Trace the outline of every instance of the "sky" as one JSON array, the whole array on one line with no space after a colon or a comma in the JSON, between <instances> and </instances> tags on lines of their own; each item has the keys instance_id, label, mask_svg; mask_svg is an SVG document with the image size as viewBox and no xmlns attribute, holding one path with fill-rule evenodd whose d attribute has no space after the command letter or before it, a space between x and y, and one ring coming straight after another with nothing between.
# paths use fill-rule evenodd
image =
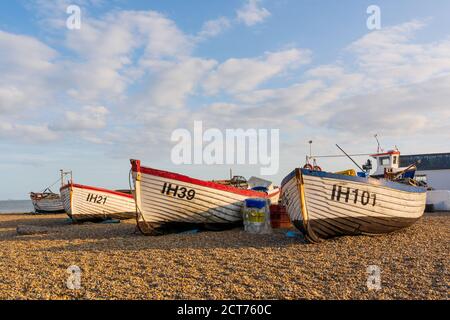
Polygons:
<instances>
[{"instance_id":1,"label":"sky","mask_svg":"<svg viewBox=\"0 0 450 320\"><path fill-rule=\"evenodd\" d=\"M449 152L450 122L450 2L446 0L423 1L305 0L177 0L126 1L82 0L19 0L0 2L0 199L26 199L30 191L39 191L58 179L59 169L72 170L75 182L116 189L129 187L129 158L141 159L143 165L177 172L203 179L227 178L231 167L234 173L247 177L260 174L260 165L175 165L170 156L176 142L170 140L174 130L182 128L193 131L194 121L202 121L204 129L280 129L279 170L272 176L264 177L278 183L295 167L303 166L312 139L313 154L338 154L336 142L350 153L370 153L376 150L375 134L379 135L382 146L387 150L397 146L403 154ZM322 168L331 171L355 167L347 159L318 159ZM66 22L70 15L66 12L68 5L77 5L81 10L80 29L68 29ZM367 8L372 5L380 7L380 29L369 29Z\"/></svg>"}]
</instances>

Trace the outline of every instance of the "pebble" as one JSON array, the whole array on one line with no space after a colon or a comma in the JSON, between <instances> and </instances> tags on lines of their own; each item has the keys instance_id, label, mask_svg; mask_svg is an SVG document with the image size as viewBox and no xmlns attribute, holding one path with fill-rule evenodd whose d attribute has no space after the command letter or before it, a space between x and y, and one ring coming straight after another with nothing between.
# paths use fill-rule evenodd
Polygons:
<instances>
[{"instance_id":1,"label":"pebble","mask_svg":"<svg viewBox=\"0 0 450 320\"><path fill-rule=\"evenodd\" d=\"M115 224L67 224L65 215L32 216L28 215L0 215L0 299L438 299L447 300L449 296L449 244L450 216L425 217L409 228L399 232L375 237L364 236L335 238L318 244L308 244L298 237L290 238L285 235L289 230L277 229L270 235L253 235L238 229L221 232L203 232L191 234L175 234L158 237L146 237L135 233L135 221L130 220ZM18 236L16 230L19 225L53 230L46 234ZM380 273L379 288L370 289L367 285L370 276L368 266L378 266ZM67 283L73 280L79 277L80 288L69 290ZM67 269L72 266L79 266L80 274L74 274Z\"/></svg>"}]
</instances>

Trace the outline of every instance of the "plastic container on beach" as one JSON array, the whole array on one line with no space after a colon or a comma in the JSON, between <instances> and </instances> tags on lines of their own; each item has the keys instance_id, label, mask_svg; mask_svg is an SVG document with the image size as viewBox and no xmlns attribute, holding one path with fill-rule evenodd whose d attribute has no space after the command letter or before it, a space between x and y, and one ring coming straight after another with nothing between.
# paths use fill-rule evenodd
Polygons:
<instances>
[{"instance_id":1,"label":"plastic container on beach","mask_svg":"<svg viewBox=\"0 0 450 320\"><path fill-rule=\"evenodd\" d=\"M251 199L247 199L244 201L243 212L244 230L250 233L257 234L270 234L272 231L270 220L269 200L261 198L255 198Z\"/></svg>"}]
</instances>

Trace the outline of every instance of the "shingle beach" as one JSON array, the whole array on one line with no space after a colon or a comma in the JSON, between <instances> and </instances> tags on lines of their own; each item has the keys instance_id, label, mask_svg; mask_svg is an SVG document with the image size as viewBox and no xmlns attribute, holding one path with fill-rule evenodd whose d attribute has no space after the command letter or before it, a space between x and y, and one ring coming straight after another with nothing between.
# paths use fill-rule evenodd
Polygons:
<instances>
[{"instance_id":1,"label":"shingle beach","mask_svg":"<svg viewBox=\"0 0 450 320\"><path fill-rule=\"evenodd\" d=\"M157 237L143 237L135 228L135 221L131 220L115 224L71 224L66 215L0 215L0 299L449 299L449 245L450 215L426 216L411 227L400 232L376 237L363 236L338 238L317 244L305 244L300 237L288 237L284 229L274 230L273 235L251 235L239 229L221 232L206 232L190 234L176 234ZM369 290L367 285L368 269L371 265L377 266L381 273L381 289ZM70 275L67 270L71 266L78 266L81 270L81 289L68 289L67 280ZM40 227L48 233L36 235L18 235L16 229L18 225Z\"/></svg>"}]
</instances>

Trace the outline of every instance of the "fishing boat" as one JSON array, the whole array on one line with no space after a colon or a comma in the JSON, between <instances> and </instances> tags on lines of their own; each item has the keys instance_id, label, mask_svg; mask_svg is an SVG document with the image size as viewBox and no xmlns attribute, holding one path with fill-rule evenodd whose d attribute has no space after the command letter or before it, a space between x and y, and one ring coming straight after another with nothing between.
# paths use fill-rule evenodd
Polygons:
<instances>
[{"instance_id":1,"label":"fishing boat","mask_svg":"<svg viewBox=\"0 0 450 320\"><path fill-rule=\"evenodd\" d=\"M417 167L414 163L408 167L399 167L400 159L400 151L397 149L384 152L383 150L380 150L376 153L369 156L373 157L377 163L377 171L370 176L377 178L393 178L397 176L401 179L414 179Z\"/></svg>"},{"instance_id":2,"label":"fishing boat","mask_svg":"<svg viewBox=\"0 0 450 320\"><path fill-rule=\"evenodd\" d=\"M295 169L282 181L282 197L292 222L311 242L317 242L321 240L344 235L359 235L363 234L372 235L393 232L409 226L422 217L426 203L426 188L407 185L382 179L344 175L305 169Z\"/></svg>"},{"instance_id":3,"label":"fishing boat","mask_svg":"<svg viewBox=\"0 0 450 320\"><path fill-rule=\"evenodd\" d=\"M136 207L133 196L130 191L124 190L119 190L115 191L102 188L79 184L75 184L71 178L68 183L63 185L60 189L61 197L65 210L71 219L78 222L89 221L95 221L113 219L126 219L135 218L136 214Z\"/></svg>"},{"instance_id":4,"label":"fishing boat","mask_svg":"<svg viewBox=\"0 0 450 320\"><path fill-rule=\"evenodd\" d=\"M286 207L292 222L312 243L338 236L349 235L374 235L387 233L406 228L422 217L426 204L426 188L419 185L406 174L410 170L411 166L402 170L386 171L387 163L383 171L387 174L380 178L375 178L369 175L371 168L370 160L361 170L357 175L354 170L349 170L338 173L322 172L320 167L316 166L312 170L310 165L303 168L297 168L283 179L281 196ZM398 157L398 152L389 153L389 157ZM338 146L355 164L357 163ZM383 158L387 155L379 155Z\"/></svg>"},{"instance_id":5,"label":"fishing boat","mask_svg":"<svg viewBox=\"0 0 450 320\"><path fill-rule=\"evenodd\" d=\"M266 192L239 188L227 183L220 183L195 179L184 175L142 166L139 160L131 160L132 174L135 190L135 197L137 209L137 226L144 235L157 235L196 228L204 228L210 230L223 230L242 224L242 213L243 201L249 198L265 198L277 203L280 192L279 188L274 188Z\"/></svg>"},{"instance_id":6,"label":"fishing boat","mask_svg":"<svg viewBox=\"0 0 450 320\"><path fill-rule=\"evenodd\" d=\"M48 188L41 192L37 193L33 192L30 193L30 198L32 202L35 212L38 213L52 214L57 213L65 213L64 207L59 194L54 193Z\"/></svg>"}]
</instances>

